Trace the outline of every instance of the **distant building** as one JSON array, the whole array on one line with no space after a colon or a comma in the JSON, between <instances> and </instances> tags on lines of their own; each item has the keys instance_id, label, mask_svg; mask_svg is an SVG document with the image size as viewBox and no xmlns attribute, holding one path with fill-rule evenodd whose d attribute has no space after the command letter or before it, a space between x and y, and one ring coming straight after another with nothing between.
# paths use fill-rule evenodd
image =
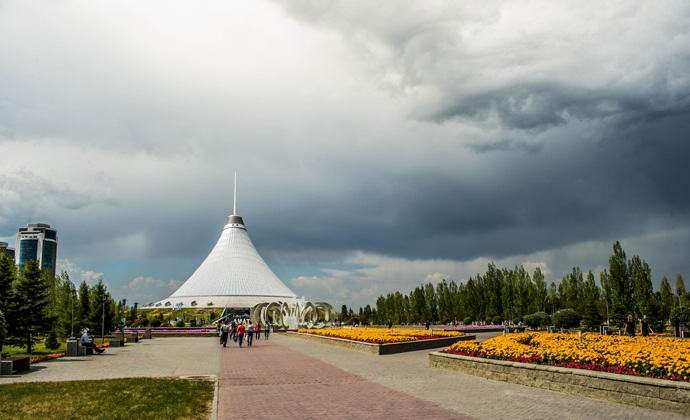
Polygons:
<instances>
[{"instance_id":1,"label":"distant building","mask_svg":"<svg viewBox=\"0 0 690 420\"><path fill-rule=\"evenodd\" d=\"M23 266L27 261L34 260L38 261L41 268L49 270L55 276L57 255L57 231L47 224L41 223L35 223L18 229L16 244L15 259L18 266Z\"/></svg>"},{"instance_id":2,"label":"distant building","mask_svg":"<svg viewBox=\"0 0 690 420\"><path fill-rule=\"evenodd\" d=\"M15 259L15 251L13 248L9 248L7 243L3 242L0 242L0 254L4 253L10 257L10 258Z\"/></svg>"}]
</instances>

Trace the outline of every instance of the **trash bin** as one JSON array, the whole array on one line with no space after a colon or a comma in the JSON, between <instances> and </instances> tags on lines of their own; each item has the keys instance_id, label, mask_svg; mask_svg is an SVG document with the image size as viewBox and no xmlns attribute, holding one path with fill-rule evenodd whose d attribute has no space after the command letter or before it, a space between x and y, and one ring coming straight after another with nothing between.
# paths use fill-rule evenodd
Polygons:
<instances>
[{"instance_id":1,"label":"trash bin","mask_svg":"<svg viewBox=\"0 0 690 420\"><path fill-rule=\"evenodd\" d=\"M73 357L79 356L79 344L77 339L68 339L67 341L66 356Z\"/></svg>"}]
</instances>

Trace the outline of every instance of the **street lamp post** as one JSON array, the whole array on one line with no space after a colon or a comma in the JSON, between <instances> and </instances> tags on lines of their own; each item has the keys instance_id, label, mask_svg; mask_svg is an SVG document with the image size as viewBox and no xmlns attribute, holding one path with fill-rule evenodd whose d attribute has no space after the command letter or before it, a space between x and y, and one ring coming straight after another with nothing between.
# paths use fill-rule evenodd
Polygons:
<instances>
[{"instance_id":1,"label":"street lamp post","mask_svg":"<svg viewBox=\"0 0 690 420\"><path fill-rule=\"evenodd\" d=\"M104 340L104 320L105 302L105 298L102 303L102 326L101 337L102 341L101 343L103 346Z\"/></svg>"}]
</instances>

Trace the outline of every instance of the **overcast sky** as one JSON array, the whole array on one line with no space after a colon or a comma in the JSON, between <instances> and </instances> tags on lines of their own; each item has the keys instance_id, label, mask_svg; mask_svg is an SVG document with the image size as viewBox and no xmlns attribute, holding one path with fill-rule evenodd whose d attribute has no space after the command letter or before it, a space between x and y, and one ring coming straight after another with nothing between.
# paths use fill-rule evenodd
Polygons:
<instances>
[{"instance_id":1,"label":"overcast sky","mask_svg":"<svg viewBox=\"0 0 690 420\"><path fill-rule=\"evenodd\" d=\"M574 265L601 271L616 240L651 263L655 285L663 275L690 274L690 171L690 3L683 1L478 2L262 1L0 1L0 240L13 243L17 227L30 222L47 222L58 228L60 268L69 271L75 281L104 279L116 297L144 303L166 297L190 275L212 247L232 206L232 173L239 172L238 212L244 217L256 247L281 279L299 295L340 305L373 303L377 295L444 278L460 281L485 269L487 264L540 266L556 281Z\"/></svg>"}]
</instances>

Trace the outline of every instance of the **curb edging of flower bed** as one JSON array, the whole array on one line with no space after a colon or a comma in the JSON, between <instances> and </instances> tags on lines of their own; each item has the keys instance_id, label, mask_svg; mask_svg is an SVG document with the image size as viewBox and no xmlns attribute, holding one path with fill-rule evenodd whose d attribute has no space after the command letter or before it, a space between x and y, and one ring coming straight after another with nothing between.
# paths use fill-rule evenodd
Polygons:
<instances>
[{"instance_id":1,"label":"curb edging of flower bed","mask_svg":"<svg viewBox=\"0 0 690 420\"><path fill-rule=\"evenodd\" d=\"M432 351L429 355L429 367L444 368L459 371L488 379L497 380L579 395L642 407L690 415L690 383L587 370L481 358Z\"/></svg>"},{"instance_id":2,"label":"curb edging of flower bed","mask_svg":"<svg viewBox=\"0 0 690 420\"><path fill-rule=\"evenodd\" d=\"M382 355L421 350L425 350L450 346L458 341L475 339L475 335L464 335L452 337L443 337L436 339L417 340L393 343L378 344L352 340L335 337L322 336L313 334L303 333L289 332L288 335L293 335L301 338L338 346L360 351L372 353L378 355Z\"/></svg>"}]
</instances>

